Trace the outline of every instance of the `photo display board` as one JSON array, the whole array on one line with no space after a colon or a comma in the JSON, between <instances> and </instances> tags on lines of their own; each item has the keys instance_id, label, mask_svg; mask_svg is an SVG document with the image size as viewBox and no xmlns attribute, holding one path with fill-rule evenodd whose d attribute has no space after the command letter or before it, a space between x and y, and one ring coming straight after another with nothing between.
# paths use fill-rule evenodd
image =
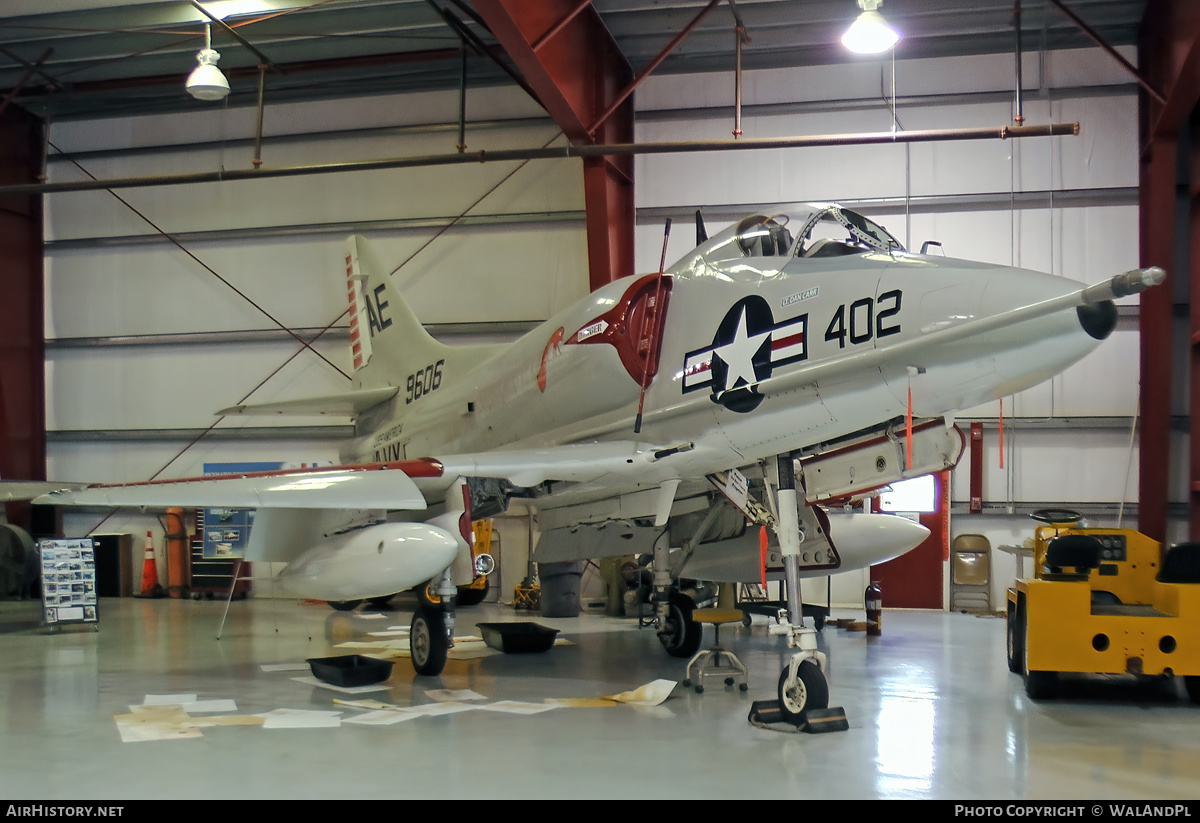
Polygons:
<instances>
[{"instance_id":1,"label":"photo display board","mask_svg":"<svg viewBox=\"0 0 1200 823\"><path fill-rule=\"evenodd\" d=\"M41 562L44 624L52 626L74 623L98 623L95 553L97 543L91 538L45 539L37 541Z\"/></svg>"},{"instance_id":2,"label":"photo display board","mask_svg":"<svg viewBox=\"0 0 1200 823\"><path fill-rule=\"evenodd\" d=\"M227 559L244 557L254 519L254 509L215 508L209 507L202 511L203 555L204 559ZM224 462L203 464L204 476L239 474L244 474L331 465L330 461L316 462Z\"/></svg>"}]
</instances>

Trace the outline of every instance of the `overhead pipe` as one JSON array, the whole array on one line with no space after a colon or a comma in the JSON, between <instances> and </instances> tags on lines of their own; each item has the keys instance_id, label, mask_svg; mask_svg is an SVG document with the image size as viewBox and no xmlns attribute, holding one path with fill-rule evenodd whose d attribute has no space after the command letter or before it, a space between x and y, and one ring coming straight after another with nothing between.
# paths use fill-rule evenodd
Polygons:
<instances>
[{"instance_id":1,"label":"overhead pipe","mask_svg":"<svg viewBox=\"0 0 1200 823\"><path fill-rule=\"evenodd\" d=\"M67 182L0 186L0 196L18 194L42 194L219 182L350 172L494 162L727 151L933 142L1078 135L1079 122L1043 125L921 130L914 131L819 135L741 140L674 141L592 145L567 145L554 148L515 149L354 161L326 164L254 169L238 169L102 180L95 179Z\"/></svg>"}]
</instances>

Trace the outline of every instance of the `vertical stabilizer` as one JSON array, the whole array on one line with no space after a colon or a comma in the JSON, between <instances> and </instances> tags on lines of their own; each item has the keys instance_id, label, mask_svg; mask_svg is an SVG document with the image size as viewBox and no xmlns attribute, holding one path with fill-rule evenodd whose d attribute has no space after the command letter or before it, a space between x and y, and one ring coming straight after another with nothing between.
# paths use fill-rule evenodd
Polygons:
<instances>
[{"instance_id":1,"label":"vertical stabilizer","mask_svg":"<svg viewBox=\"0 0 1200 823\"><path fill-rule=\"evenodd\" d=\"M347 239L345 249L345 266L349 304L352 363L358 383L365 388L387 385L402 385L406 376L433 367L449 358L451 350L431 337L418 320L393 284L390 277L370 246L363 237L356 235Z\"/></svg>"}]
</instances>

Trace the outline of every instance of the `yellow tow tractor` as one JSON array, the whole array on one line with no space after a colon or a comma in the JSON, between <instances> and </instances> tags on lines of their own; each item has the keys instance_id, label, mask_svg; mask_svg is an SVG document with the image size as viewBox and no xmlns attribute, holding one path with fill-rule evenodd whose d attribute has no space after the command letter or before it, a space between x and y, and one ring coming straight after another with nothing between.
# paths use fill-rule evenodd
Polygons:
<instances>
[{"instance_id":1,"label":"yellow tow tractor","mask_svg":"<svg viewBox=\"0 0 1200 823\"><path fill-rule=\"evenodd\" d=\"M1187 693L1193 703L1200 703L1200 543L1182 543L1171 548L1163 557L1159 543L1134 530L1077 527L1082 515L1066 509L1044 509L1031 515L1042 524L1035 528L1033 553L1034 577L1017 580L1007 594L1007 655L1010 672L1024 674L1027 694L1037 700L1055 696L1060 673L1125 674L1149 677L1183 676Z\"/></svg>"}]
</instances>

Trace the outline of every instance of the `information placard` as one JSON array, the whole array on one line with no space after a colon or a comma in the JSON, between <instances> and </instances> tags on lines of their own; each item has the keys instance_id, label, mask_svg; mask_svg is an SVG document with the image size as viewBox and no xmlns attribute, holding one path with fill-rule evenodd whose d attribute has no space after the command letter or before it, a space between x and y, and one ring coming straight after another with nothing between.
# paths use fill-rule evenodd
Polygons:
<instances>
[{"instance_id":1,"label":"information placard","mask_svg":"<svg viewBox=\"0 0 1200 823\"><path fill-rule=\"evenodd\" d=\"M51 626L78 623L98 623L95 556L96 542L91 538L73 538L69 539L44 539L37 541L41 559L43 602L43 624Z\"/></svg>"}]
</instances>

